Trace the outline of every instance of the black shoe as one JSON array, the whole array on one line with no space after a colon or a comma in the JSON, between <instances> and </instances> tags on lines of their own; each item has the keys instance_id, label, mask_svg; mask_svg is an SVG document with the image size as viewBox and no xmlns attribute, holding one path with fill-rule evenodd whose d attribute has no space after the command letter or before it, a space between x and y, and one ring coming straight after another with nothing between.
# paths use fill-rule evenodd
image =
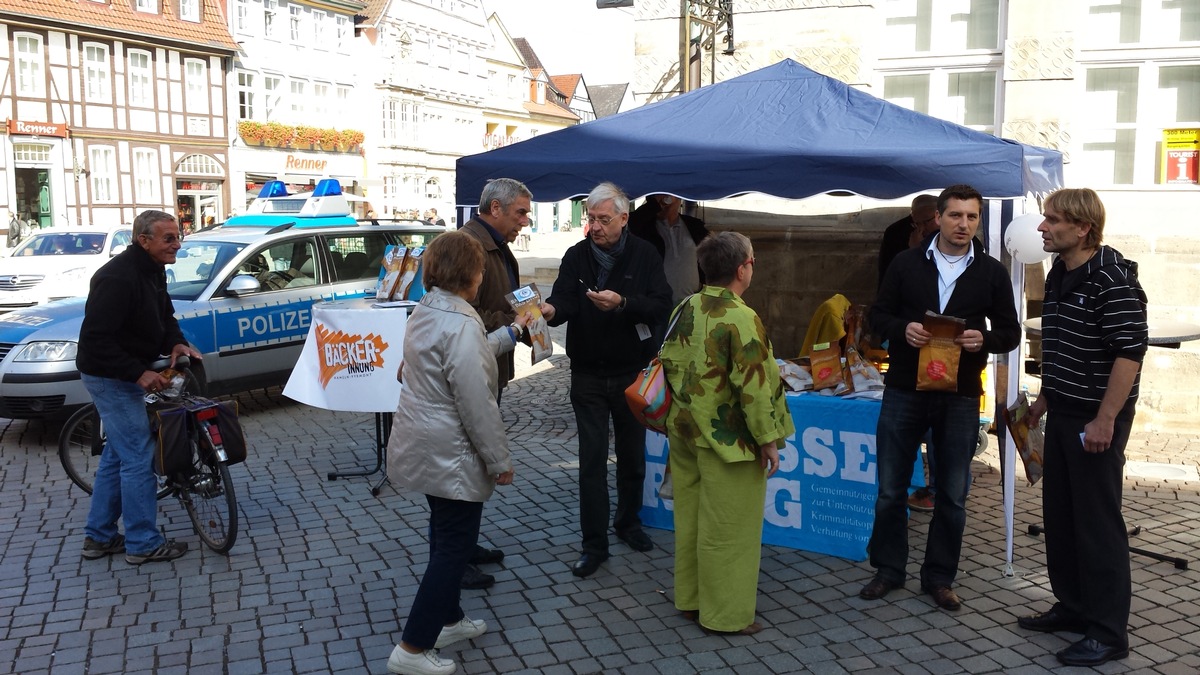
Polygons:
<instances>
[{"instance_id":1,"label":"black shoe","mask_svg":"<svg viewBox=\"0 0 1200 675\"><path fill-rule=\"evenodd\" d=\"M938 586L923 586L923 591L931 597L940 608L950 611L958 611L961 607L961 601L953 589L948 586L936 585Z\"/></svg>"},{"instance_id":2,"label":"black shoe","mask_svg":"<svg viewBox=\"0 0 1200 675\"><path fill-rule=\"evenodd\" d=\"M471 565L492 564L497 564L503 561L505 554L502 550L496 549L490 549L477 545L469 561Z\"/></svg>"},{"instance_id":3,"label":"black shoe","mask_svg":"<svg viewBox=\"0 0 1200 675\"><path fill-rule=\"evenodd\" d=\"M1129 654L1128 648L1104 644L1092 638L1084 638L1065 649L1057 653L1057 658L1065 665L1072 666L1095 667L1112 660L1125 659Z\"/></svg>"},{"instance_id":4,"label":"black shoe","mask_svg":"<svg viewBox=\"0 0 1200 675\"><path fill-rule=\"evenodd\" d=\"M1063 631L1065 632L1084 633L1087 625L1084 621L1069 617L1053 609L1045 612L1018 618L1018 624L1021 628L1041 632L1051 633Z\"/></svg>"},{"instance_id":5,"label":"black shoe","mask_svg":"<svg viewBox=\"0 0 1200 675\"><path fill-rule=\"evenodd\" d=\"M601 564L609 558L607 554L584 553L572 567L572 572L575 576L583 578L595 573Z\"/></svg>"},{"instance_id":6,"label":"black shoe","mask_svg":"<svg viewBox=\"0 0 1200 675\"><path fill-rule=\"evenodd\" d=\"M859 593L859 597L866 600L875 600L882 599L891 591L904 585L901 583L894 583L886 580L877 575L873 580L866 585Z\"/></svg>"},{"instance_id":7,"label":"black shoe","mask_svg":"<svg viewBox=\"0 0 1200 675\"><path fill-rule=\"evenodd\" d=\"M641 528L638 528L617 532L617 537L636 551L643 552L648 552L654 548L653 542Z\"/></svg>"},{"instance_id":8,"label":"black shoe","mask_svg":"<svg viewBox=\"0 0 1200 675\"><path fill-rule=\"evenodd\" d=\"M495 577L489 574L483 573L474 565L468 564L461 581L460 586L463 589L479 590L489 588L495 584Z\"/></svg>"}]
</instances>

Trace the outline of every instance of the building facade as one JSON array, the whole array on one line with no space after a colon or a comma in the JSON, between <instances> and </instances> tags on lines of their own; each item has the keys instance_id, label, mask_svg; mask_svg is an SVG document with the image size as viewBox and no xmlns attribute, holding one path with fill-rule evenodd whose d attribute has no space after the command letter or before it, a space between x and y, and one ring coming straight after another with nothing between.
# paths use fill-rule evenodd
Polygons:
<instances>
[{"instance_id":1,"label":"building facade","mask_svg":"<svg viewBox=\"0 0 1200 675\"><path fill-rule=\"evenodd\" d=\"M322 177L338 178L347 194L364 194L368 175L364 156L365 128L372 120L362 107L369 99L357 85L368 77L362 71L363 56L371 47L355 37L355 18L367 5L357 0L229 0L229 30L240 46L230 77L232 116L236 123L230 148L235 212L245 208L266 180L283 179L291 192L307 191Z\"/></svg>"},{"instance_id":2,"label":"building facade","mask_svg":"<svg viewBox=\"0 0 1200 675\"><path fill-rule=\"evenodd\" d=\"M93 0L83 3L36 0L0 0L0 21L7 47L0 58L5 77L0 88L0 107L7 118L5 142L0 150L0 205L5 223L14 216L40 227L82 224L108 225L131 222L135 214L150 207L178 213L186 227L198 226L206 218L223 219L228 198L229 169L225 75L236 46L228 33L216 0Z\"/></svg>"},{"instance_id":3,"label":"building facade","mask_svg":"<svg viewBox=\"0 0 1200 675\"><path fill-rule=\"evenodd\" d=\"M653 101L681 90L681 43L684 38L701 46L687 53L687 75L698 85L724 80L788 58L899 105L989 133L1064 152L1066 186L1096 188L1109 210L1104 239L1140 264L1141 280L1150 297L1150 319L1200 322L1200 306L1192 295L1200 280L1200 238L1194 228L1200 197L1193 169L1200 147L1169 152L1169 139L1195 139L1200 126L1200 3L1171 0L1066 0L1050 3L1033 0L881 0L867 3L860 0L741 0L733 4L732 23L699 2L688 2L695 13L717 21L715 30L699 22L681 29L681 3L674 0L639 0L636 4L636 97ZM1194 342L1180 350L1153 350L1145 366L1139 424L1196 427L1191 411L1200 406L1200 349ZM859 263L843 262L842 270L863 269L837 278L871 278L872 246L866 231L849 233L862 239ZM829 234L831 251L847 234L840 231ZM764 303L774 307L779 298L763 298ZM870 295L851 299L869 303ZM1028 287L1039 287L1036 274Z\"/></svg>"}]
</instances>

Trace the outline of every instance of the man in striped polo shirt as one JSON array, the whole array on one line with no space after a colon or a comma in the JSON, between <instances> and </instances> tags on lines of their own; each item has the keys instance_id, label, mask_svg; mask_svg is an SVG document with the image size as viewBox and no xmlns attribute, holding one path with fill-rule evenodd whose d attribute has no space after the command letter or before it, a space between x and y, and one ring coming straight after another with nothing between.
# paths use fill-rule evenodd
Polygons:
<instances>
[{"instance_id":1,"label":"man in striped polo shirt","mask_svg":"<svg viewBox=\"0 0 1200 675\"><path fill-rule=\"evenodd\" d=\"M1034 631L1083 633L1083 638L1056 654L1062 663L1073 666L1094 666L1129 655L1127 628L1131 597L1131 577L1127 535L1121 509L1125 447L1132 428L1141 366L1148 344L1146 296L1137 279L1137 265L1102 243L1105 209L1094 190L1062 189L1047 197L1041 226L1045 250L1058 255L1046 280L1042 325L1042 390L1030 410L1033 423L1048 411L1045 442L1043 501L1048 576L1057 602L1049 611L1019 618L1018 625Z\"/></svg>"}]
</instances>

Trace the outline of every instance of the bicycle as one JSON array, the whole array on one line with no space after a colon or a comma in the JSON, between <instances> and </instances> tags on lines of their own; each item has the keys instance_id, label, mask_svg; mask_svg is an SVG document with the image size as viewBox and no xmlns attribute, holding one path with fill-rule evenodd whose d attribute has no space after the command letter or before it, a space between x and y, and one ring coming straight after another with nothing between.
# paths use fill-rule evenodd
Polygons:
<instances>
[{"instance_id":1,"label":"bicycle","mask_svg":"<svg viewBox=\"0 0 1200 675\"><path fill-rule=\"evenodd\" d=\"M160 402L184 406L189 411L186 435L192 463L191 471L169 477L158 476L157 500L174 494L186 510L197 534L206 545L217 553L226 554L231 550L237 535L237 509L235 492L227 463L229 459L217 419L217 403L197 397L191 393L198 385L189 371L177 364L177 369L184 373L185 381L177 398L150 394L145 396L152 425L156 422L154 405ZM59 458L71 481L88 494L92 494L92 479L98 467L106 442L103 424L94 405L89 403L78 410L66 421L59 437ZM166 368L164 361L154 363L153 370Z\"/></svg>"}]
</instances>

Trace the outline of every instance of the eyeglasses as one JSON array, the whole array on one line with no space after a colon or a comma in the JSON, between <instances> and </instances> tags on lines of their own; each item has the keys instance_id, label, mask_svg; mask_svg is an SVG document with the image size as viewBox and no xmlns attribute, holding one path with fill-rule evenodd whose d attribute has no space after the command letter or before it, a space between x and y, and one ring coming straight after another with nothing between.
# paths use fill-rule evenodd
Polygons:
<instances>
[{"instance_id":1,"label":"eyeglasses","mask_svg":"<svg viewBox=\"0 0 1200 675\"><path fill-rule=\"evenodd\" d=\"M754 266L756 262L756 259L752 257L744 262L743 265L749 265Z\"/></svg>"},{"instance_id":2,"label":"eyeglasses","mask_svg":"<svg viewBox=\"0 0 1200 675\"><path fill-rule=\"evenodd\" d=\"M594 224L598 223L603 226L608 226L615 218L611 216L593 216L589 214L587 217L587 224Z\"/></svg>"},{"instance_id":3,"label":"eyeglasses","mask_svg":"<svg viewBox=\"0 0 1200 675\"><path fill-rule=\"evenodd\" d=\"M183 238L179 236L172 234L168 234L161 238L162 241L167 244L172 244L182 242ZM144 233L139 236L143 236L150 240L154 240L155 238L152 234Z\"/></svg>"}]
</instances>

